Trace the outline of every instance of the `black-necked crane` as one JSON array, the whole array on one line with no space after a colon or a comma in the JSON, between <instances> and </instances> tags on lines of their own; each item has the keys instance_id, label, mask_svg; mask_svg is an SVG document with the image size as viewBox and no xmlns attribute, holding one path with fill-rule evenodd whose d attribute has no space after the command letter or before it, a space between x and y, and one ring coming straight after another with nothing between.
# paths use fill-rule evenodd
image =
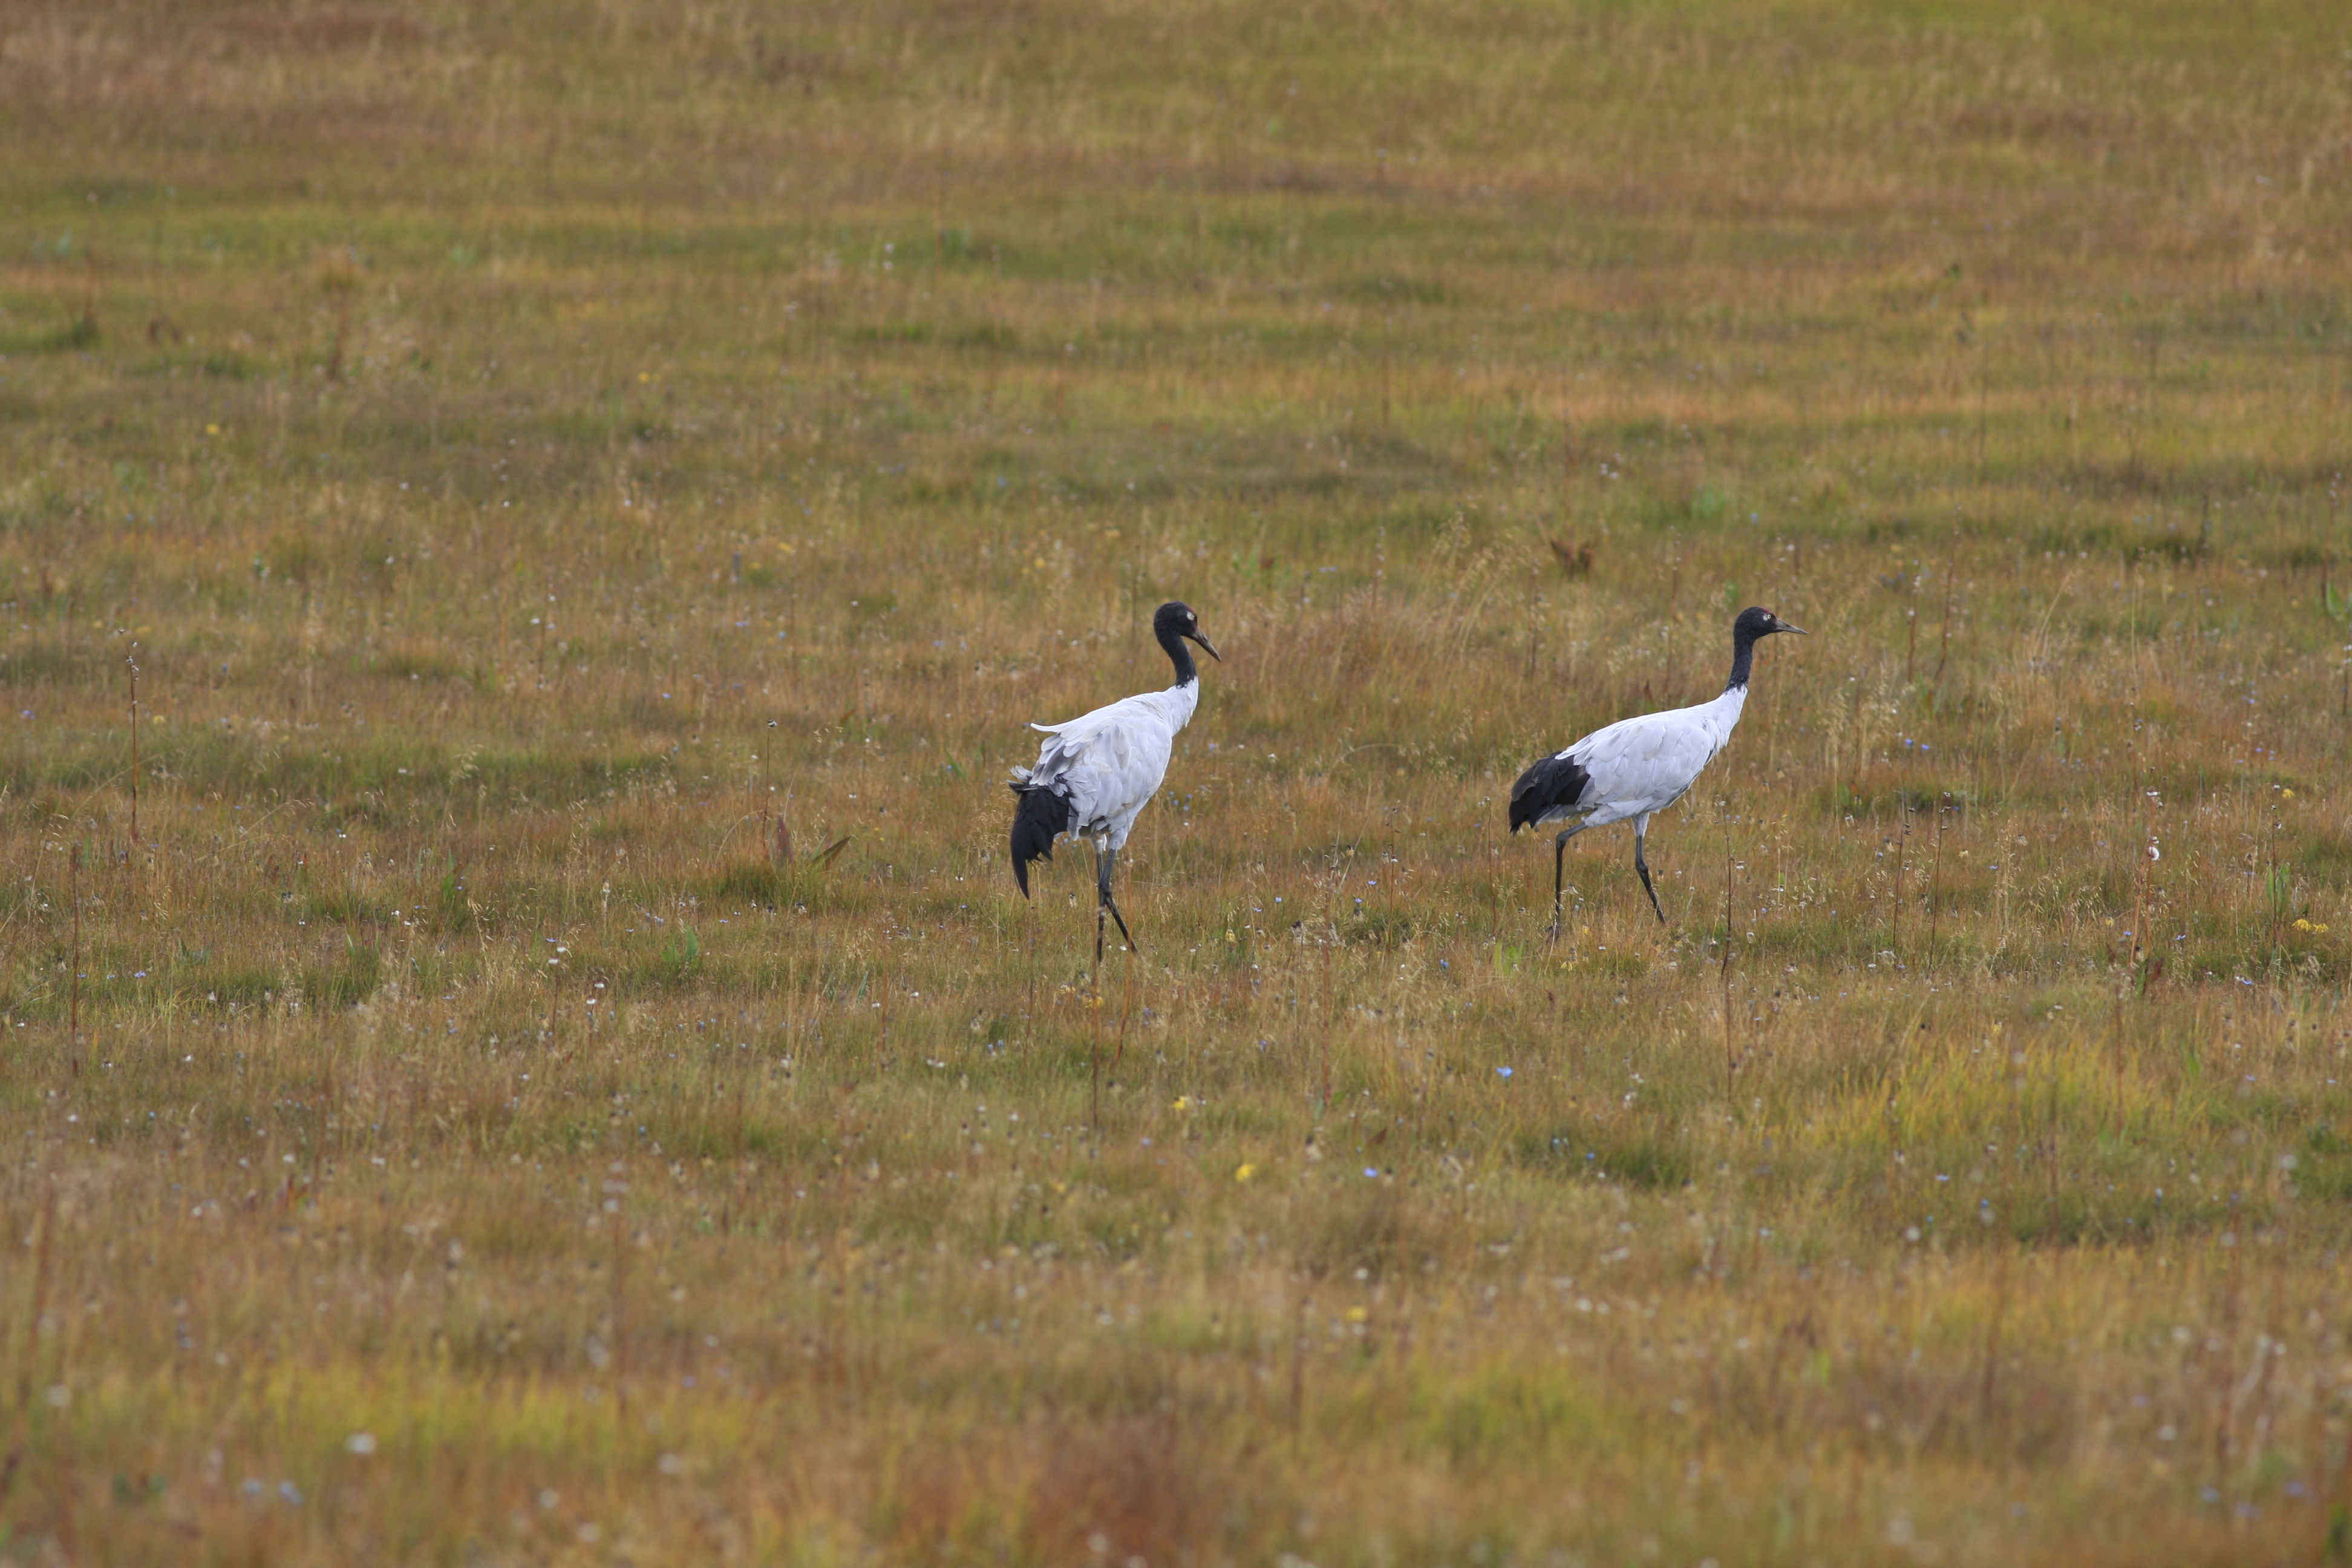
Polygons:
<instances>
[{"instance_id":1,"label":"black-necked crane","mask_svg":"<svg viewBox=\"0 0 2352 1568\"><path fill-rule=\"evenodd\" d=\"M1114 863L1139 815L1163 781L1176 735L1194 714L1199 694L1198 671L1184 640L1194 642L1221 662L1221 656L1200 629L1196 612L1180 601L1162 605L1152 617L1155 637L1173 663L1175 680L1171 689L1131 696L1061 724L1031 724L1047 735L1034 767L1016 768L1010 786L1019 797L1010 839L1014 875L1026 899L1030 861L1051 858L1055 841L1064 834L1095 841L1098 898L1097 962L1103 956L1105 912L1116 922L1131 951L1134 943L1111 892Z\"/></svg>"},{"instance_id":2,"label":"black-necked crane","mask_svg":"<svg viewBox=\"0 0 2352 1568\"><path fill-rule=\"evenodd\" d=\"M1678 801L1729 739L1746 702L1755 643L1775 633L1804 633L1768 610L1752 606L1740 613L1732 626L1734 658L1728 680L1722 693L1706 703L1629 718L1599 730L1529 766L1513 786L1509 805L1510 831L1569 821L1555 838L1555 903L1551 934L1556 940L1560 927L1565 842L1581 831L1631 818L1634 825L1634 866L1662 924L1665 921L1643 854L1649 816Z\"/></svg>"}]
</instances>

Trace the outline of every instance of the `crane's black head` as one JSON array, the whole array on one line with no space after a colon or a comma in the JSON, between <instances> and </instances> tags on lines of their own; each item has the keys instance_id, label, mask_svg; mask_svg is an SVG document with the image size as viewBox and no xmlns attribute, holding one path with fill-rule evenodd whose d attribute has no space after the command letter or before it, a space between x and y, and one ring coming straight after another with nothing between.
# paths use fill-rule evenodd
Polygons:
<instances>
[{"instance_id":1,"label":"crane's black head","mask_svg":"<svg viewBox=\"0 0 2352 1568\"><path fill-rule=\"evenodd\" d=\"M1176 667L1177 683L1181 686L1197 678L1197 673L1189 651L1182 645L1183 639L1194 642L1222 663L1222 657L1200 629L1197 614L1188 605L1181 602L1171 602L1161 605L1154 615L1153 625L1156 639L1168 653Z\"/></svg>"},{"instance_id":2,"label":"crane's black head","mask_svg":"<svg viewBox=\"0 0 2352 1568\"><path fill-rule=\"evenodd\" d=\"M1781 620L1771 612L1759 606L1750 606L1741 612L1735 621L1733 631L1736 643L1752 644L1758 638L1777 633L1793 633L1799 635L1809 635L1801 628Z\"/></svg>"},{"instance_id":3,"label":"crane's black head","mask_svg":"<svg viewBox=\"0 0 2352 1568\"><path fill-rule=\"evenodd\" d=\"M1746 609L1736 618L1733 630L1735 656L1727 689L1745 687L1748 682L1755 643L1764 637L1781 632L1807 635L1801 628L1781 620L1771 612L1761 607L1752 606Z\"/></svg>"}]
</instances>

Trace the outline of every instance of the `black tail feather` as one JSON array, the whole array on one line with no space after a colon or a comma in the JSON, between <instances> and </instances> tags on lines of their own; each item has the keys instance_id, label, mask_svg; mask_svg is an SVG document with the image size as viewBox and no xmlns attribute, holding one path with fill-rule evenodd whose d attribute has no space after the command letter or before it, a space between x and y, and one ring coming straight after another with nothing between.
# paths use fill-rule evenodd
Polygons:
<instances>
[{"instance_id":1,"label":"black tail feather","mask_svg":"<svg viewBox=\"0 0 2352 1568\"><path fill-rule=\"evenodd\" d=\"M1019 799L1010 835L1011 854L1015 878L1025 898L1029 895L1027 866L1032 860L1051 858L1055 838L1074 826L1072 802L1046 786L1014 781L1011 785Z\"/></svg>"},{"instance_id":2,"label":"black tail feather","mask_svg":"<svg viewBox=\"0 0 2352 1568\"><path fill-rule=\"evenodd\" d=\"M1512 832L1541 823L1549 812L1569 812L1583 804L1591 781L1586 770L1576 762L1559 756L1548 756L1530 765L1515 784L1509 804L1509 827Z\"/></svg>"}]
</instances>

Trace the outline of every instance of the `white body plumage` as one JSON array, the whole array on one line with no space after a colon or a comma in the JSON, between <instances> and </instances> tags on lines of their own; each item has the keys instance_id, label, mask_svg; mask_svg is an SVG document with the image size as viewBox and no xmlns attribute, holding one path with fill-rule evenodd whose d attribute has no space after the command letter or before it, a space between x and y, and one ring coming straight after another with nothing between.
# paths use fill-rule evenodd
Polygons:
<instances>
[{"instance_id":1,"label":"white body plumage","mask_svg":"<svg viewBox=\"0 0 2352 1568\"><path fill-rule=\"evenodd\" d=\"M1160 691L1134 695L1060 724L1031 724L1031 728L1048 735L1033 767L1014 769L1015 779L1029 786L1047 790L1070 803L1068 836L1091 838L1114 852L1125 846L1137 817L1163 783L1176 735L1185 727L1197 707L1199 684L1196 679Z\"/></svg>"},{"instance_id":2,"label":"white body plumage","mask_svg":"<svg viewBox=\"0 0 2352 1568\"><path fill-rule=\"evenodd\" d=\"M1554 761L1575 763L1588 776L1588 803L1550 805L1528 825L1539 826L1578 816L1590 828L1661 811L1681 798L1729 740L1745 706L1747 687L1733 687L1706 703L1622 720L1583 737L1555 755Z\"/></svg>"}]
</instances>

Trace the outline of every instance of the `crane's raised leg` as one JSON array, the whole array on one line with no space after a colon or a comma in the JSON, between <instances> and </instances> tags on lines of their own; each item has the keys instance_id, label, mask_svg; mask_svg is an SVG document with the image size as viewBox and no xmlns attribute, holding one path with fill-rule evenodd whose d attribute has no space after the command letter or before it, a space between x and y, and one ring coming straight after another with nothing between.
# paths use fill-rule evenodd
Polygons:
<instances>
[{"instance_id":1,"label":"crane's raised leg","mask_svg":"<svg viewBox=\"0 0 2352 1568\"><path fill-rule=\"evenodd\" d=\"M1634 864L1662 925L1666 923L1644 857L1644 849L1648 816L1644 814L1635 819L1635 832Z\"/></svg>"},{"instance_id":2,"label":"crane's raised leg","mask_svg":"<svg viewBox=\"0 0 2352 1568\"><path fill-rule=\"evenodd\" d=\"M1564 846L1568 840L1584 828L1587 824L1580 822L1559 831L1555 839L1555 888L1554 916L1549 931L1549 940L1556 942L1561 933Z\"/></svg>"},{"instance_id":3,"label":"crane's raised leg","mask_svg":"<svg viewBox=\"0 0 2352 1568\"><path fill-rule=\"evenodd\" d=\"M1098 852L1097 963L1102 960L1104 941L1103 912L1108 911L1111 919L1117 922L1123 940L1132 952L1134 944L1113 897L1111 886L1116 853L1115 849L1104 847Z\"/></svg>"}]
</instances>

